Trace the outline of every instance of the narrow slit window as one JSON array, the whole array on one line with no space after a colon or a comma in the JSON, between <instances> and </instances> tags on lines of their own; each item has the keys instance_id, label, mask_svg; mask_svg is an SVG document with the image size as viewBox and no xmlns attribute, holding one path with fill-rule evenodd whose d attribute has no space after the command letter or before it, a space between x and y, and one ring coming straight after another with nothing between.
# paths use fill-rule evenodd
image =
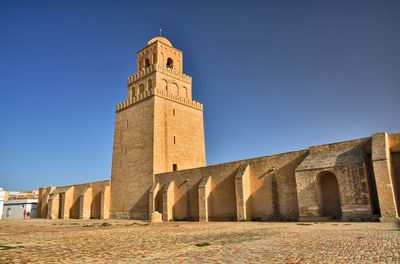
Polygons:
<instances>
[{"instance_id":1,"label":"narrow slit window","mask_svg":"<svg viewBox=\"0 0 400 264\"><path fill-rule=\"evenodd\" d=\"M173 164L173 171L177 171L178 169L178 165L177 164Z\"/></svg>"},{"instance_id":2,"label":"narrow slit window","mask_svg":"<svg viewBox=\"0 0 400 264\"><path fill-rule=\"evenodd\" d=\"M173 114L175 117L175 109L173 109Z\"/></svg>"},{"instance_id":3,"label":"narrow slit window","mask_svg":"<svg viewBox=\"0 0 400 264\"><path fill-rule=\"evenodd\" d=\"M173 139L174 144L176 144L176 136L174 136Z\"/></svg>"}]
</instances>

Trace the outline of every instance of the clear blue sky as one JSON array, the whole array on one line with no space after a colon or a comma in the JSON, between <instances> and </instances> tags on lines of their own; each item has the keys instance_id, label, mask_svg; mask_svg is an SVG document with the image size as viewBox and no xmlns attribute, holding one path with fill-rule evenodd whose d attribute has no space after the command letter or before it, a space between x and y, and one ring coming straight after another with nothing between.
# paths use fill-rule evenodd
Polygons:
<instances>
[{"instance_id":1,"label":"clear blue sky","mask_svg":"<svg viewBox=\"0 0 400 264\"><path fill-rule=\"evenodd\" d=\"M159 27L163 29L163 35L184 53L184 72L193 77L193 98L204 104L207 165L303 149L313 145L323 144L369 136L377 131L400 132L400 1L177 1L28 1L2 0L0 5L0 186L10 190L27 190L45 186L57 186L110 179L111 169L115 106L126 99L126 79L136 72L136 52L144 47L148 40L157 35Z\"/></svg>"}]
</instances>

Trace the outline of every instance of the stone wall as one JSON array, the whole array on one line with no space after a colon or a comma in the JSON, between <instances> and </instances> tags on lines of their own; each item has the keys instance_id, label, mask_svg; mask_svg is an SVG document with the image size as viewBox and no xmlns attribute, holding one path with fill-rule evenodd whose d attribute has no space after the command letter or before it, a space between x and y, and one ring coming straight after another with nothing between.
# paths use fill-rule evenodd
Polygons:
<instances>
[{"instance_id":1,"label":"stone wall","mask_svg":"<svg viewBox=\"0 0 400 264\"><path fill-rule=\"evenodd\" d=\"M398 134L393 134L389 135L390 158L391 162L391 179L393 187L396 209L397 212L396 217L400 217L400 133L396 133Z\"/></svg>"},{"instance_id":2,"label":"stone wall","mask_svg":"<svg viewBox=\"0 0 400 264\"><path fill-rule=\"evenodd\" d=\"M168 188L168 192L173 192L174 200L163 200L164 208L172 208L172 216L164 216L164 219L182 219L197 220L201 219L214 220L236 220L255 219L270 220L297 219L298 213L295 174L296 167L300 164L307 154L307 150L299 151L264 157L227 163L222 164L155 175L155 181L160 184L160 192L165 192L165 186L171 187L170 182L174 183L174 188ZM208 197L199 197L200 194ZM244 191L238 193L239 189ZM164 205L169 202L173 204Z\"/></svg>"},{"instance_id":3,"label":"stone wall","mask_svg":"<svg viewBox=\"0 0 400 264\"><path fill-rule=\"evenodd\" d=\"M397 152L399 148L399 138L400 133L389 135L385 133L377 133L372 135L372 161L376 182L381 214L381 221L386 221L390 222L394 221L398 221L399 213L399 202L400 198L399 187L399 176L395 167L397 163Z\"/></svg>"},{"instance_id":4,"label":"stone wall","mask_svg":"<svg viewBox=\"0 0 400 264\"><path fill-rule=\"evenodd\" d=\"M105 181L101 181L68 186L56 187L39 188L39 197L37 215L38 218L63 219L87 219L94 218L98 219L103 218L100 211L104 208L109 208L109 198L104 203L101 198L102 193L110 186L111 181L107 180Z\"/></svg>"},{"instance_id":5,"label":"stone wall","mask_svg":"<svg viewBox=\"0 0 400 264\"><path fill-rule=\"evenodd\" d=\"M324 208L321 195L317 192L320 187L318 180L322 173L329 172L334 174L336 178L339 191L341 212L341 219L345 220L356 219L368 219L372 216L371 193L368 181L368 173L366 165L367 154L371 151L371 138L364 138L362 139L354 140L331 144L310 147L310 153L307 157L296 170L297 191L299 199L299 213L300 219L307 220L314 220L332 216L324 214Z\"/></svg>"},{"instance_id":6,"label":"stone wall","mask_svg":"<svg viewBox=\"0 0 400 264\"><path fill-rule=\"evenodd\" d=\"M339 208L339 220L375 220L382 214L381 220L389 219L398 220L397 209L399 207L400 187L400 133L390 135L378 133L369 138L364 138L336 143L310 147L309 149L252 159L155 175L155 187L149 198L152 204L161 203L164 220L175 219L184 219L205 221L212 220L242 220L249 219L272 220L334 220L336 216L328 215L332 204L324 204L324 198L335 193L323 193L336 189L337 201ZM325 175L331 175L330 186L322 186ZM154 206L148 210L154 210Z\"/></svg>"}]
</instances>

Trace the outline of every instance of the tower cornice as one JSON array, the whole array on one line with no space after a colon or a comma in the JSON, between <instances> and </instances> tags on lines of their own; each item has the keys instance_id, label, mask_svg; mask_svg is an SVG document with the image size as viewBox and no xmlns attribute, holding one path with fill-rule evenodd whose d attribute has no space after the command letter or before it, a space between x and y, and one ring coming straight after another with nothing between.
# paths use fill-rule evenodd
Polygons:
<instances>
[{"instance_id":1,"label":"tower cornice","mask_svg":"<svg viewBox=\"0 0 400 264\"><path fill-rule=\"evenodd\" d=\"M156 88L152 88L154 89L144 91L138 95L131 98L121 103L116 106L116 112L118 112L133 105L134 105L139 102L147 99L153 96L156 96L164 98L171 101L191 107L198 110L203 111L203 104L186 98L181 96L169 93L166 91L161 90Z\"/></svg>"}]
</instances>

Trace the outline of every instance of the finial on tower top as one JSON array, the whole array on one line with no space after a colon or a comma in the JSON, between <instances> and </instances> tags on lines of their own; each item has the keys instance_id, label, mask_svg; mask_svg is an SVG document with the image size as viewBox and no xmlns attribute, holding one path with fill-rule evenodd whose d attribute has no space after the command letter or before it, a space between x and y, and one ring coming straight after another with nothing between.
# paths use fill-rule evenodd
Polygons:
<instances>
[{"instance_id":1,"label":"finial on tower top","mask_svg":"<svg viewBox=\"0 0 400 264\"><path fill-rule=\"evenodd\" d=\"M162 29L160 27L159 32L159 37L161 37Z\"/></svg>"}]
</instances>

